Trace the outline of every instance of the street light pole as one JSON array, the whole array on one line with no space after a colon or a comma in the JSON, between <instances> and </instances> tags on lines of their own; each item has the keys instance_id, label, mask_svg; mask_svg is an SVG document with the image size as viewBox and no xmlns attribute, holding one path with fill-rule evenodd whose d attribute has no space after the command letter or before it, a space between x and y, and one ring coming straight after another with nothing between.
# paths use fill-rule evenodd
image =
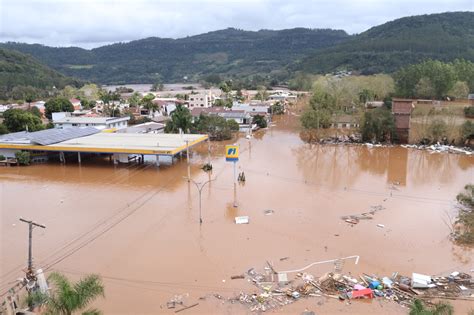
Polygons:
<instances>
[{"instance_id":1,"label":"street light pole","mask_svg":"<svg viewBox=\"0 0 474 315\"><path fill-rule=\"evenodd\" d=\"M27 223L29 226L29 239L28 258L28 271L31 272L33 268L32 267L32 232L34 227L37 227L46 228L45 226L32 221L33 220L26 220L22 218L18 219L22 222Z\"/></svg>"},{"instance_id":2,"label":"street light pole","mask_svg":"<svg viewBox=\"0 0 474 315\"><path fill-rule=\"evenodd\" d=\"M211 179L201 184L202 183L197 183L197 182L190 178L184 178L187 180L192 182L196 187L198 191L199 195L199 220L201 225L203 221L202 218L202 191L206 184L210 183L210 182L215 180L213 179Z\"/></svg>"}]
</instances>

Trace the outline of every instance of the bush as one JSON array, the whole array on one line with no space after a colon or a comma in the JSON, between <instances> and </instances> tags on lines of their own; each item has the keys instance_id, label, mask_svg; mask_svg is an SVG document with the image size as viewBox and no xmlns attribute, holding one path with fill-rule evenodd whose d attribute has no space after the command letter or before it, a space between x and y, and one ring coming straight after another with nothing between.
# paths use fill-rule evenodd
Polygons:
<instances>
[{"instance_id":1,"label":"bush","mask_svg":"<svg viewBox=\"0 0 474 315\"><path fill-rule=\"evenodd\" d=\"M30 153L26 151L19 151L15 153L15 156L17 160L20 165L29 165L30 163Z\"/></svg>"},{"instance_id":2,"label":"bush","mask_svg":"<svg viewBox=\"0 0 474 315\"><path fill-rule=\"evenodd\" d=\"M461 127L461 131L463 139L463 140L467 140L474 139L474 122L470 121L466 121Z\"/></svg>"},{"instance_id":3,"label":"bush","mask_svg":"<svg viewBox=\"0 0 474 315\"><path fill-rule=\"evenodd\" d=\"M2 161L6 159L6 157L2 155L0 155L0 161Z\"/></svg>"},{"instance_id":4,"label":"bush","mask_svg":"<svg viewBox=\"0 0 474 315\"><path fill-rule=\"evenodd\" d=\"M260 115L255 115L253 118L252 123L256 124L259 128L266 128L267 126L267 122L264 116Z\"/></svg>"},{"instance_id":5,"label":"bush","mask_svg":"<svg viewBox=\"0 0 474 315\"><path fill-rule=\"evenodd\" d=\"M446 137L447 133L447 126L446 122L442 119L437 118L439 119L434 119L430 124L428 129L430 135L433 142L436 142L440 140L445 137Z\"/></svg>"},{"instance_id":6,"label":"bush","mask_svg":"<svg viewBox=\"0 0 474 315\"><path fill-rule=\"evenodd\" d=\"M474 184L469 184L465 186L464 192L457 195L457 200L463 207L459 210L459 214L455 224L457 224L456 229L454 235L455 240L463 244L474 244Z\"/></svg>"},{"instance_id":7,"label":"bush","mask_svg":"<svg viewBox=\"0 0 474 315\"><path fill-rule=\"evenodd\" d=\"M9 133L9 131L7 127L2 123L0 123L0 135L1 135Z\"/></svg>"},{"instance_id":8,"label":"bush","mask_svg":"<svg viewBox=\"0 0 474 315\"><path fill-rule=\"evenodd\" d=\"M465 107L464 110L464 115L469 118L474 118L474 106L468 106L470 107Z\"/></svg>"}]
</instances>

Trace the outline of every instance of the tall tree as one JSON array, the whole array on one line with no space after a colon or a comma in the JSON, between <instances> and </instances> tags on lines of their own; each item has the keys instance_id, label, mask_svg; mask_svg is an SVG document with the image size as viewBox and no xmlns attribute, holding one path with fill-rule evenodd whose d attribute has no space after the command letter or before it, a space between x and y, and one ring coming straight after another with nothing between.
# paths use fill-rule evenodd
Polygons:
<instances>
[{"instance_id":1,"label":"tall tree","mask_svg":"<svg viewBox=\"0 0 474 315\"><path fill-rule=\"evenodd\" d=\"M16 132L28 130L29 132L45 129L40 118L29 112L19 109L10 109L5 111L3 115L4 120L3 123L10 132Z\"/></svg>"},{"instance_id":2,"label":"tall tree","mask_svg":"<svg viewBox=\"0 0 474 315\"><path fill-rule=\"evenodd\" d=\"M165 133L178 133L180 129L184 132L188 132L192 127L192 116L189 110L185 107L179 104L176 109L171 115L171 120L167 121L165 128Z\"/></svg>"},{"instance_id":3,"label":"tall tree","mask_svg":"<svg viewBox=\"0 0 474 315\"><path fill-rule=\"evenodd\" d=\"M52 113L57 112L72 112L74 111L74 107L71 102L67 99L60 97L56 98L54 98L45 103L45 115L48 119L52 119Z\"/></svg>"}]
</instances>

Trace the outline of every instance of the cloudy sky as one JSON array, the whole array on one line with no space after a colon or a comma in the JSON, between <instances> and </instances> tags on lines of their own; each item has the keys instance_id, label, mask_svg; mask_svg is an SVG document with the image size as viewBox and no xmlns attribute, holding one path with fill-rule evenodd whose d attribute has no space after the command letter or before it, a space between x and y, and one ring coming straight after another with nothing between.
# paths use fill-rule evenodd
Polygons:
<instances>
[{"instance_id":1,"label":"cloudy sky","mask_svg":"<svg viewBox=\"0 0 474 315\"><path fill-rule=\"evenodd\" d=\"M271 29L280 29L298 27L343 29L352 34L361 32L373 26L404 16L454 11L474 11L474 0L468 0L239 0L68 0L0 0L0 42L11 41L43 44L53 46L77 46L89 48L120 41L128 41L153 36L177 38L230 27L248 30Z\"/></svg>"}]
</instances>

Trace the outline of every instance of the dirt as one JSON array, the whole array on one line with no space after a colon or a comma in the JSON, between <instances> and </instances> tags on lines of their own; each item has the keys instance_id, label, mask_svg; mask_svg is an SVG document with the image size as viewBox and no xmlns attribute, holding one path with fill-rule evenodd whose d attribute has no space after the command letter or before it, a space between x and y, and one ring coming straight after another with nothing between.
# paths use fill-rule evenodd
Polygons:
<instances>
[{"instance_id":1,"label":"dirt","mask_svg":"<svg viewBox=\"0 0 474 315\"><path fill-rule=\"evenodd\" d=\"M2 294L21 273L27 257L27 226L19 221L20 216L47 225L45 230L34 229L33 250L35 266L63 272L74 279L89 273L102 274L107 297L93 304L107 314L143 314L174 313L174 309L168 310L165 304L177 294L185 294L184 305L200 304L181 314L244 314L248 311L240 305L227 303L213 296L231 297L243 290L252 291L252 285L241 279L231 280L231 276L241 274L253 267L262 268L267 260L272 262L277 270L295 269L316 261L352 255L361 255L359 265L347 260L343 269L356 275L363 272L382 275L419 273L440 274L456 270L468 272L473 268L474 251L453 245L448 236L450 231L447 223L455 214L455 197L465 184L474 181L474 156L439 154L397 147L385 148L368 148L364 146L323 146L306 144L300 139L295 116L287 115L276 120L276 126L260 131L250 140L239 138L240 156L238 172L245 171L246 183L237 185L237 208L233 207L233 165L224 159L224 143L212 143L212 175L199 169L207 160L207 145L197 148L191 158L193 179L200 182L215 178L202 192L203 225L199 225L197 189L182 178L187 175L185 158L172 166L158 168L152 164L115 167L106 160L85 160L80 168L77 164L60 165L56 163L23 167L0 168L0 223L1 231L0 287ZM278 314L299 314L306 308L320 314L348 313L355 314L404 314L407 310L395 304L381 301L363 302L356 301L349 305L330 299L315 298L301 301L278 310ZM362 220L352 227L340 217L363 213L378 205L384 206L371 220ZM324 265L307 270L317 276L332 269L333 265ZM466 313L472 306L466 302L455 302L456 312ZM249 224L235 225L234 218L243 215L251 217ZM267 209L273 210L272 215L264 215Z\"/></svg>"}]
</instances>

